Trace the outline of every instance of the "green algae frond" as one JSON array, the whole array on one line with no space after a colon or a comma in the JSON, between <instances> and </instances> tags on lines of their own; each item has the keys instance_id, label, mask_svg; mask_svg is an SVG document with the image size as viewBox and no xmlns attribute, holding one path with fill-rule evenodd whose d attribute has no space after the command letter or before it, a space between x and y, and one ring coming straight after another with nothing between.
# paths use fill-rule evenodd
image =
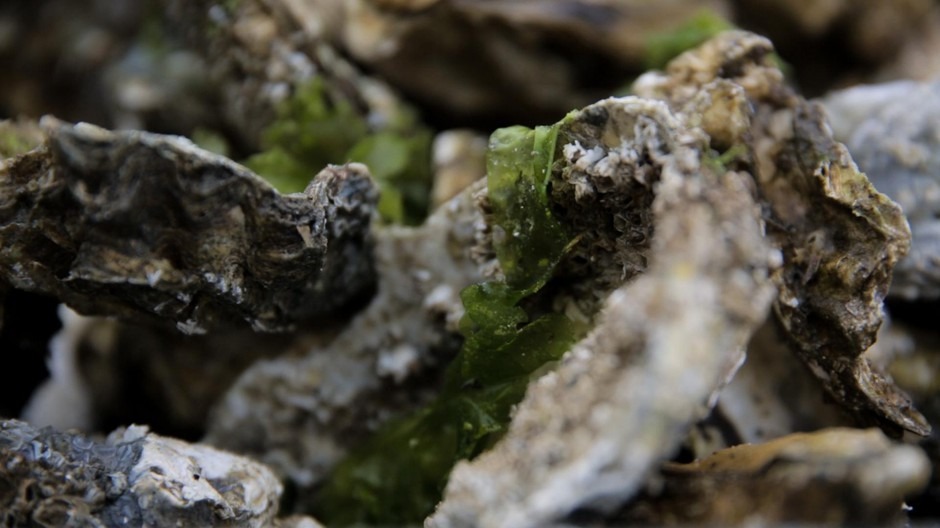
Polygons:
<instances>
[{"instance_id":1,"label":"green algae frond","mask_svg":"<svg viewBox=\"0 0 940 528\"><path fill-rule=\"evenodd\" d=\"M14 157L25 153L38 146L38 143L29 140L20 136L13 134L2 134L0 137L0 159Z\"/></svg>"},{"instance_id":2,"label":"green algae frond","mask_svg":"<svg viewBox=\"0 0 940 528\"><path fill-rule=\"evenodd\" d=\"M323 506L317 513L326 523L341 525L358 523L393 524L417 523L431 512L441 495L451 469L458 460L475 457L501 437L509 424L511 408L522 399L531 377L565 353L584 332L582 326L555 312L533 317L519 303L542 289L570 244L570 239L549 208L547 186L552 167L560 123L550 127L501 129L492 134L487 162L489 200L492 206L494 229L502 233L494 237L494 247L506 278L466 287L461 296L466 312L460 326L465 339L462 349L445 374L444 387L436 400L414 415L386 424L371 440L357 449L336 468L317 501Z\"/></svg>"},{"instance_id":3,"label":"green algae frond","mask_svg":"<svg viewBox=\"0 0 940 528\"><path fill-rule=\"evenodd\" d=\"M227 157L231 154L229 144L224 135L217 131L208 128L198 127L191 132L190 139L197 145L205 150Z\"/></svg>"},{"instance_id":4,"label":"green algae frond","mask_svg":"<svg viewBox=\"0 0 940 528\"><path fill-rule=\"evenodd\" d=\"M299 89L278 108L276 120L264 130L262 137L263 151L245 161L246 166L262 176L280 191L286 193L303 191L315 174L327 165L361 161L368 166L380 189L379 213L385 221L394 223L419 224L427 214L431 181L430 160L432 135L408 109L382 127L371 127L362 113L349 100L329 98L322 79L317 78Z\"/></svg>"},{"instance_id":5,"label":"green algae frond","mask_svg":"<svg viewBox=\"0 0 940 528\"><path fill-rule=\"evenodd\" d=\"M23 122L19 122L12 120L0 120L0 160L15 157L24 154L37 147L43 142L43 135L41 131L35 123Z\"/></svg>"},{"instance_id":6,"label":"green algae frond","mask_svg":"<svg viewBox=\"0 0 940 528\"><path fill-rule=\"evenodd\" d=\"M649 37L646 42L646 69L663 69L673 58L686 51L696 47L719 33L727 30L734 29L733 25L717 14L709 10L701 10L686 22L670 31L655 34Z\"/></svg>"}]
</instances>

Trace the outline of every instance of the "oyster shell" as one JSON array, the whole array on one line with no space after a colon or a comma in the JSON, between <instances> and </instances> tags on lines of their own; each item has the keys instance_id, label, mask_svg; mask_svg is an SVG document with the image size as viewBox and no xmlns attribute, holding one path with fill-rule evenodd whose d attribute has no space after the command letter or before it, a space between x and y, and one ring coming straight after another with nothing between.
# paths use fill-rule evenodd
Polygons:
<instances>
[{"instance_id":1,"label":"oyster shell","mask_svg":"<svg viewBox=\"0 0 940 528\"><path fill-rule=\"evenodd\" d=\"M43 121L46 137L44 146L0 164L0 277L14 288L54 295L82 313L119 316L129 319L173 322L183 333L196 334L216 326L248 326L261 331L283 331L302 321L335 310L369 293L374 283L370 226L377 197L366 167L356 164L324 169L303 194L281 195L257 176L227 159L202 150L183 138L136 132L111 132L87 124L69 125L50 118Z\"/></svg>"}]
</instances>

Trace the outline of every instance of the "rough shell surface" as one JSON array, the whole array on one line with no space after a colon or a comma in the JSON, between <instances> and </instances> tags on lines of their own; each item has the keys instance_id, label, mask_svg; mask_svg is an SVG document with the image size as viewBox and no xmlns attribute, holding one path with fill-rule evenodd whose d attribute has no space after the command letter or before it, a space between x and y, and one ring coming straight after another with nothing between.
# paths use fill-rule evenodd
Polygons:
<instances>
[{"instance_id":1,"label":"rough shell surface","mask_svg":"<svg viewBox=\"0 0 940 528\"><path fill-rule=\"evenodd\" d=\"M906 299L935 299L940 297L940 224L936 219L940 209L940 94L940 83L918 83L905 81L878 85L861 86L829 94L822 102L826 106L835 139L845 143L859 166L868 176L876 188L898 202L910 224L912 235L911 251L895 268L890 294Z\"/></svg>"},{"instance_id":2,"label":"rough shell surface","mask_svg":"<svg viewBox=\"0 0 940 528\"><path fill-rule=\"evenodd\" d=\"M320 173L303 194L282 195L245 168L219 156L201 150L183 138L138 132L111 132L88 125L70 125L49 118L43 122L47 137L44 146L0 164L0 276L14 288L54 295L79 312L141 320L169 320L185 333L200 333L217 326L246 326L265 331L285 330L297 323L339 308L369 292L374 283L370 228L377 193L364 165L331 166Z\"/></svg>"},{"instance_id":3,"label":"rough shell surface","mask_svg":"<svg viewBox=\"0 0 940 528\"><path fill-rule=\"evenodd\" d=\"M796 353L821 381L831 397L864 422L877 424L894 435L905 429L925 436L931 429L907 396L861 356L874 342L883 318L883 304L895 264L908 252L911 233L900 207L875 189L853 161L844 145L834 140L821 106L805 101L783 83L783 76L770 57L773 50L769 40L745 32L727 32L674 59L663 73L651 72L639 78L634 88L639 95L665 100L691 124L699 126L712 138L712 147L751 173L765 206L764 216L768 238L781 251L782 263L772 274L779 292L773 309ZM715 110L727 119L708 119Z\"/></svg>"},{"instance_id":4,"label":"rough shell surface","mask_svg":"<svg viewBox=\"0 0 940 528\"><path fill-rule=\"evenodd\" d=\"M274 521L282 488L271 471L256 462L205 446L191 444L149 433L145 427L135 426L115 431L104 441L96 441L82 435L59 432L50 428L38 429L17 420L0 421L0 502L1 517L6 526L90 526L95 527L188 525L257 528L271 526Z\"/></svg>"}]
</instances>

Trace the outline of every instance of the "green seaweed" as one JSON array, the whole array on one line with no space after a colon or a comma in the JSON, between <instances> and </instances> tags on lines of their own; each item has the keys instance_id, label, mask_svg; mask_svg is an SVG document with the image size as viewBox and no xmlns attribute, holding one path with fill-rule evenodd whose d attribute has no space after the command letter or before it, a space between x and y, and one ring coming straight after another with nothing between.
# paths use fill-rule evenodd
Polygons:
<instances>
[{"instance_id":1,"label":"green seaweed","mask_svg":"<svg viewBox=\"0 0 940 528\"><path fill-rule=\"evenodd\" d=\"M385 126L373 129L357 109L346 99L328 97L323 80L317 77L278 107L276 120L262 133L262 151L245 161L245 165L266 179L278 190L285 193L302 191L318 171L327 165L361 161L368 166L380 189L379 213L387 222L413 224L420 223L427 214L431 179L430 164L431 132L420 124L411 112L404 110Z\"/></svg>"},{"instance_id":2,"label":"green seaweed","mask_svg":"<svg viewBox=\"0 0 940 528\"><path fill-rule=\"evenodd\" d=\"M436 400L413 415L387 423L367 442L355 450L337 467L318 497L319 517L330 524L345 525L358 523L395 524L417 523L429 514L439 499L451 469L458 460L475 457L500 438L509 424L512 406L521 400L533 375L559 359L584 332L583 326L553 312L533 318L519 303L543 287L572 241L560 223L554 218L549 207L547 190L560 124L550 127L501 129L492 134L487 162L488 188L495 226L502 234L493 240L506 279L483 282L466 288L460 295L466 311L459 327L465 339L462 349L446 372L443 388Z\"/></svg>"},{"instance_id":3,"label":"green seaweed","mask_svg":"<svg viewBox=\"0 0 940 528\"><path fill-rule=\"evenodd\" d=\"M39 145L38 141L31 141L25 138L12 133L0 134L0 159L11 158L26 153Z\"/></svg>"},{"instance_id":4,"label":"green seaweed","mask_svg":"<svg viewBox=\"0 0 940 528\"><path fill-rule=\"evenodd\" d=\"M647 36L644 43L645 48L643 62L644 70L663 70L671 60L684 52L696 47L723 31L735 29L735 26L711 10L703 9L696 13L682 24L672 27L668 30L654 33ZM611 92L612 96L619 97L633 95L633 85L636 80L635 75L624 82L617 88Z\"/></svg>"},{"instance_id":5,"label":"green seaweed","mask_svg":"<svg viewBox=\"0 0 940 528\"><path fill-rule=\"evenodd\" d=\"M734 29L733 25L717 14L707 9L703 9L690 18L687 22L669 31L654 34L646 39L645 66L649 69L662 69L674 58L680 54L701 44L719 33L727 30Z\"/></svg>"},{"instance_id":6,"label":"green seaweed","mask_svg":"<svg viewBox=\"0 0 940 528\"><path fill-rule=\"evenodd\" d=\"M737 162L744 160L748 153L748 149L746 145L738 143L730 147L725 151L720 153L713 149L708 149L704 154L702 158L702 163L716 174L724 174Z\"/></svg>"},{"instance_id":7,"label":"green seaweed","mask_svg":"<svg viewBox=\"0 0 940 528\"><path fill-rule=\"evenodd\" d=\"M190 134L190 139L202 149L227 157L231 154L228 142L224 136L220 132L204 127L196 127Z\"/></svg>"},{"instance_id":8,"label":"green seaweed","mask_svg":"<svg viewBox=\"0 0 940 528\"><path fill-rule=\"evenodd\" d=\"M0 120L0 160L15 157L26 153L41 145L43 139L42 135L38 128L32 129L25 126L18 126L15 121Z\"/></svg>"}]
</instances>

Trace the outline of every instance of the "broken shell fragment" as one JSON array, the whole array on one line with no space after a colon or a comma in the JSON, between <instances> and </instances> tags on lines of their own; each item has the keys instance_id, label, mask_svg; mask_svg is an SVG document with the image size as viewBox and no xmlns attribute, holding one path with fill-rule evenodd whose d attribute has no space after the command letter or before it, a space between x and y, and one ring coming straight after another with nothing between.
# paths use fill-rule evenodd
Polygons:
<instances>
[{"instance_id":1,"label":"broken shell fragment","mask_svg":"<svg viewBox=\"0 0 940 528\"><path fill-rule=\"evenodd\" d=\"M108 527L129 526L232 526L255 528L271 526L276 515L282 487L267 468L253 461L205 446L187 443L149 433L146 427L136 426L114 431L105 441L96 441L81 435L59 432L50 428L38 429L16 420L5 420L0 423L0 490L1 517L9 526L56 525Z\"/></svg>"},{"instance_id":2,"label":"broken shell fragment","mask_svg":"<svg viewBox=\"0 0 940 528\"><path fill-rule=\"evenodd\" d=\"M904 498L923 489L930 477L930 466L925 454L915 446L891 443L879 430L825 429L816 432L794 434L763 444L735 446L688 464L665 464L657 485L639 497L625 510L612 518L612 522L636 523L648 525L705 524L734 525L745 523L837 523L842 524L893 523L902 521Z\"/></svg>"}]
</instances>

